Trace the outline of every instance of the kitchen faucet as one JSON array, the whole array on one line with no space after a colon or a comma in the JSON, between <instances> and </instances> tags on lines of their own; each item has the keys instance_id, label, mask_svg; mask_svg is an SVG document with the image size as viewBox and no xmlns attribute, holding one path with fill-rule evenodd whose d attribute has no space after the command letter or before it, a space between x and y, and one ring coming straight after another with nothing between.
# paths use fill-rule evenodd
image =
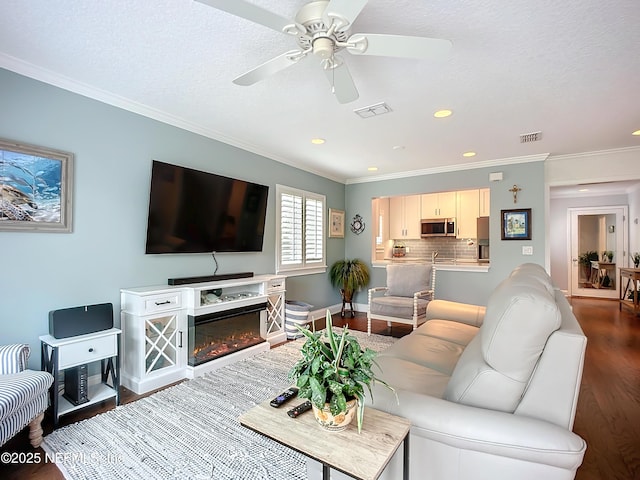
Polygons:
<instances>
[{"instance_id":1,"label":"kitchen faucet","mask_svg":"<svg viewBox=\"0 0 640 480\"><path fill-rule=\"evenodd\" d=\"M432 263L435 263L435 259L437 258L439 253L438 252L436 249L434 252L433 250L431 257Z\"/></svg>"}]
</instances>

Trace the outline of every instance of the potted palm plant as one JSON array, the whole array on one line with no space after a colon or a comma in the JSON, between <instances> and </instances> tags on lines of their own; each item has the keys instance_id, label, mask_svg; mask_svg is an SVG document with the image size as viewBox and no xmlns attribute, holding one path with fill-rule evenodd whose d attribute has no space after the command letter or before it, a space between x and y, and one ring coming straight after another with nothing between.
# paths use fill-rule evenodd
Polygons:
<instances>
[{"instance_id":1,"label":"potted palm plant","mask_svg":"<svg viewBox=\"0 0 640 480\"><path fill-rule=\"evenodd\" d=\"M315 417L319 424L328 430L337 431L344 430L356 414L357 418L358 432L361 431L364 412L365 386L373 400L371 385L377 381L394 391L387 383L377 378L372 370L377 352L369 348L362 349L357 338L349 333L348 327L344 327L341 334L336 334L333 330L330 311L326 311L326 329L321 332L311 331L305 327L296 326L307 339L300 351L302 356L289 371L289 379L295 382L299 390L297 396L311 400Z\"/></svg>"},{"instance_id":2,"label":"potted palm plant","mask_svg":"<svg viewBox=\"0 0 640 480\"><path fill-rule=\"evenodd\" d=\"M368 267L362 260L356 259L344 259L335 262L331 267L329 273L329 278L332 286L340 288L340 292L342 297L342 305L341 316L345 317L345 308L346 302L350 304L351 315L352 319L355 315L352 302L354 293L369 283L370 279L370 275Z\"/></svg>"}]
</instances>

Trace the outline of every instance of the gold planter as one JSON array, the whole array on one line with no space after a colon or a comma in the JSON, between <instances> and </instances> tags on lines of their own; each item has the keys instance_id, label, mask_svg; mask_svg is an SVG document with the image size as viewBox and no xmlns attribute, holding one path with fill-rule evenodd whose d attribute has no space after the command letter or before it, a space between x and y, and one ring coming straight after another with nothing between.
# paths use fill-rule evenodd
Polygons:
<instances>
[{"instance_id":1,"label":"gold planter","mask_svg":"<svg viewBox=\"0 0 640 480\"><path fill-rule=\"evenodd\" d=\"M331 431L343 431L352 422L357 410L357 399L353 399L347 402L347 408L346 412L341 412L334 416L331 413L330 408L328 403L326 403L323 409L319 409L314 405L312 405L314 414L317 421L324 429Z\"/></svg>"}]
</instances>

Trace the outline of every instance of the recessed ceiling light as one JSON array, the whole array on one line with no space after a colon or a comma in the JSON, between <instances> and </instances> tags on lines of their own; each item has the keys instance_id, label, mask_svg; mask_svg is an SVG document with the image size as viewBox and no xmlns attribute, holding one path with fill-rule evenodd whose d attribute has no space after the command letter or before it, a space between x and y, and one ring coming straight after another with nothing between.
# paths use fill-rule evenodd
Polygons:
<instances>
[{"instance_id":1,"label":"recessed ceiling light","mask_svg":"<svg viewBox=\"0 0 640 480\"><path fill-rule=\"evenodd\" d=\"M637 130L633 132L632 131L632 135L636 136L640 136L640 130Z\"/></svg>"},{"instance_id":2,"label":"recessed ceiling light","mask_svg":"<svg viewBox=\"0 0 640 480\"><path fill-rule=\"evenodd\" d=\"M472 157L476 155L476 152L472 151L467 151L469 152L465 152L461 155L463 155L463 157Z\"/></svg>"},{"instance_id":3,"label":"recessed ceiling light","mask_svg":"<svg viewBox=\"0 0 640 480\"><path fill-rule=\"evenodd\" d=\"M313 138L312 140L311 138L311 143L316 145L320 145L325 143L325 139L321 138Z\"/></svg>"},{"instance_id":4,"label":"recessed ceiling light","mask_svg":"<svg viewBox=\"0 0 640 480\"><path fill-rule=\"evenodd\" d=\"M577 191L581 192L587 192L590 190L587 188L582 188Z\"/></svg>"},{"instance_id":5,"label":"recessed ceiling light","mask_svg":"<svg viewBox=\"0 0 640 480\"><path fill-rule=\"evenodd\" d=\"M393 146L393 150L397 151L404 150L405 148L405 146L399 145L395 145L397 146Z\"/></svg>"},{"instance_id":6,"label":"recessed ceiling light","mask_svg":"<svg viewBox=\"0 0 640 480\"><path fill-rule=\"evenodd\" d=\"M367 170L373 172L378 171L378 167L372 166L370 168L369 166Z\"/></svg>"},{"instance_id":7,"label":"recessed ceiling light","mask_svg":"<svg viewBox=\"0 0 640 480\"><path fill-rule=\"evenodd\" d=\"M439 118L444 118L449 116L452 115L453 112L450 110L445 109L437 111L434 113L434 117Z\"/></svg>"}]
</instances>

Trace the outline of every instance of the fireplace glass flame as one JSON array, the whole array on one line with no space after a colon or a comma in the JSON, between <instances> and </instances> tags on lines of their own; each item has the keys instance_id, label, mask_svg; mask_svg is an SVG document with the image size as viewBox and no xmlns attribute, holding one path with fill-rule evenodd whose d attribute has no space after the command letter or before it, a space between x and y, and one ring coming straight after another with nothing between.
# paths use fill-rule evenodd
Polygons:
<instances>
[{"instance_id":1,"label":"fireplace glass flame","mask_svg":"<svg viewBox=\"0 0 640 480\"><path fill-rule=\"evenodd\" d=\"M248 306L207 315L189 316L189 340L188 347L190 354L188 362L189 366L196 366L235 352L261 343L265 341L260 335L260 312L266 308L266 304Z\"/></svg>"}]
</instances>

